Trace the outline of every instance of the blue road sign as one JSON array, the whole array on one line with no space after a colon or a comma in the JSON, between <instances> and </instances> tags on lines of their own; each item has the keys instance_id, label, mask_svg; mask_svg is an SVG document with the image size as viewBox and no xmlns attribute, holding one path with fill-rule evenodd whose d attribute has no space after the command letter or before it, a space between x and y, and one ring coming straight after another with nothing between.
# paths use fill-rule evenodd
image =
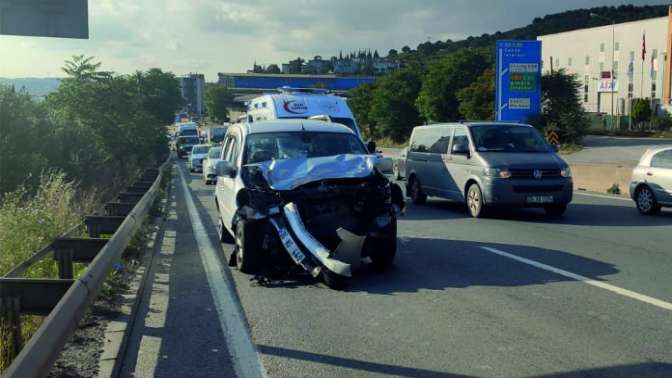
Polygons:
<instances>
[{"instance_id":1,"label":"blue road sign","mask_svg":"<svg viewBox=\"0 0 672 378\"><path fill-rule=\"evenodd\" d=\"M531 116L539 113L541 109L541 89L540 85L541 77L541 41L505 40L496 42L496 61L497 65L495 110L497 121L525 121Z\"/></svg>"}]
</instances>

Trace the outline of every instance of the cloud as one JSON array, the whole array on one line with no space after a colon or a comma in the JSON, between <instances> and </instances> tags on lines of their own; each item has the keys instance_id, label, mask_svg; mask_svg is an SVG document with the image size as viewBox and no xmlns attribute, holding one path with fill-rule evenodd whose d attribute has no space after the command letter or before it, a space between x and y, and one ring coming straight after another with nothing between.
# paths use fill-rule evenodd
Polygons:
<instances>
[{"instance_id":1,"label":"cloud","mask_svg":"<svg viewBox=\"0 0 672 378\"><path fill-rule=\"evenodd\" d=\"M208 80L216 80L216 72L244 72L255 61L261 64L280 63L296 57L329 56L365 48L377 49L384 54L391 48L399 49L405 45L413 47L428 40L456 39L524 26L539 16L587 6L586 0L507 0L341 0L97 0L89 2L90 40L73 40L3 36L0 40L0 51L12 51L10 59L3 59L0 75L12 77L57 75L64 60L75 54L93 55L102 62L104 68L118 72L131 72L156 66L181 74L198 71L205 73ZM591 1L589 6L618 5L622 0ZM653 2L637 0L632 2L639 5ZM666 4L665 0L658 0L653 4Z\"/></svg>"}]
</instances>

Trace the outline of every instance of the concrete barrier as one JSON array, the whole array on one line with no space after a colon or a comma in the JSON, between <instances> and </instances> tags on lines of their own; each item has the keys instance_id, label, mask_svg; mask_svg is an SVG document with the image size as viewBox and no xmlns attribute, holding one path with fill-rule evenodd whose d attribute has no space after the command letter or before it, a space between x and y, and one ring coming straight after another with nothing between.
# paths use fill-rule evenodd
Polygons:
<instances>
[{"instance_id":1,"label":"concrete barrier","mask_svg":"<svg viewBox=\"0 0 672 378\"><path fill-rule=\"evenodd\" d=\"M583 190L600 193L606 193L607 189L616 183L619 187L621 192L621 196L629 197L629 186L633 168L628 166L595 164L570 164L574 179L574 186L575 190Z\"/></svg>"}]
</instances>

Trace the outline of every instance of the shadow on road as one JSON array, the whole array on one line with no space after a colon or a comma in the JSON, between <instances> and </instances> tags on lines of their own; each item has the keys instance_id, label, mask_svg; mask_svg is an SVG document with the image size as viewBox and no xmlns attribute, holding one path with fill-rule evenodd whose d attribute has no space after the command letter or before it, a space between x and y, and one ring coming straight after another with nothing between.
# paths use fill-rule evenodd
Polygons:
<instances>
[{"instance_id":1,"label":"shadow on road","mask_svg":"<svg viewBox=\"0 0 672 378\"><path fill-rule=\"evenodd\" d=\"M672 212L665 208L658 216L644 216L639 213L634 206L595 204L571 203L563 217L557 218L547 216L544 210L539 208L514 208L510 209L498 208L490 209L483 221L490 219L526 222L588 226L630 227L649 226L661 226L672 225ZM465 206L459 203L442 200L433 200L422 206L411 205L402 219L409 220L443 220L469 218Z\"/></svg>"},{"instance_id":2,"label":"shadow on road","mask_svg":"<svg viewBox=\"0 0 672 378\"><path fill-rule=\"evenodd\" d=\"M341 367L367 373L373 373L403 377L439 377L448 378L471 377L466 375L461 375L416 368L385 364L378 363L314 353L286 348L263 345L256 345L260 353L290 359L300 360L317 363Z\"/></svg>"},{"instance_id":3,"label":"shadow on road","mask_svg":"<svg viewBox=\"0 0 672 378\"><path fill-rule=\"evenodd\" d=\"M621 377L625 378L638 377L661 378L667 378L672 377L672 364L656 362L622 365L589 369L585 369L568 372L564 372L530 377L531 378L577 378L588 377L595 378L599 377L612 378L616 378Z\"/></svg>"},{"instance_id":4,"label":"shadow on road","mask_svg":"<svg viewBox=\"0 0 672 378\"><path fill-rule=\"evenodd\" d=\"M372 294L389 294L427 290L439 290L467 288L476 286L499 287L542 285L558 282L573 281L566 277L533 267L486 251L482 247L493 248L597 280L603 280L604 276L610 275L620 272L611 264L579 256L562 251L523 246L488 243L479 244L467 241L420 238L402 238L399 244L397 258L393 266L386 272L376 273L366 268L359 272L352 280L348 290L366 292Z\"/></svg>"}]
</instances>

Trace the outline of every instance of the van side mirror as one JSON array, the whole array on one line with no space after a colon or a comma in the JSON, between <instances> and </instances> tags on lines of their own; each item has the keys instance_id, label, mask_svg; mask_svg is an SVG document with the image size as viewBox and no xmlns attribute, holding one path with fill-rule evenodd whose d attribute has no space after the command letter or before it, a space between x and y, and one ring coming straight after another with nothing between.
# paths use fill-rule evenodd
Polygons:
<instances>
[{"instance_id":1,"label":"van side mirror","mask_svg":"<svg viewBox=\"0 0 672 378\"><path fill-rule=\"evenodd\" d=\"M232 166L230 162L225 160L221 160L217 162L216 167L216 172L217 176L223 177L227 177L231 178L235 177L236 171L236 169Z\"/></svg>"},{"instance_id":2,"label":"van side mirror","mask_svg":"<svg viewBox=\"0 0 672 378\"><path fill-rule=\"evenodd\" d=\"M375 141L369 141L367 144L367 149L370 155L371 154L375 154L376 152L376 146L377 148Z\"/></svg>"},{"instance_id":3,"label":"van side mirror","mask_svg":"<svg viewBox=\"0 0 672 378\"><path fill-rule=\"evenodd\" d=\"M553 144L551 145L550 145L552 150L556 153L560 152L559 151L559 147L557 145Z\"/></svg>"},{"instance_id":4,"label":"van side mirror","mask_svg":"<svg viewBox=\"0 0 672 378\"><path fill-rule=\"evenodd\" d=\"M461 143L457 143L459 144L454 144L452 147L451 153L455 155L464 155L468 157L470 156L470 152L469 147L467 144Z\"/></svg>"}]
</instances>

